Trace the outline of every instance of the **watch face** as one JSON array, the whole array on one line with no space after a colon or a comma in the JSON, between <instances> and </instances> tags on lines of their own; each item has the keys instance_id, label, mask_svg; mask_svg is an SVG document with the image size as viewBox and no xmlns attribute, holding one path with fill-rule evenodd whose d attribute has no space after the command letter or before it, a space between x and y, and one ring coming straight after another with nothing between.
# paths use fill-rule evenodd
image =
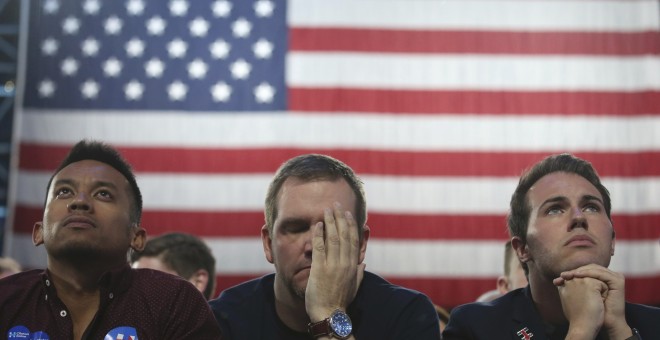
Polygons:
<instances>
[{"instance_id":1,"label":"watch face","mask_svg":"<svg viewBox=\"0 0 660 340\"><path fill-rule=\"evenodd\" d=\"M352 324L350 319L348 315L341 311L337 311L332 314L330 321L330 325L334 333L338 336L342 338L348 337L352 331Z\"/></svg>"}]
</instances>

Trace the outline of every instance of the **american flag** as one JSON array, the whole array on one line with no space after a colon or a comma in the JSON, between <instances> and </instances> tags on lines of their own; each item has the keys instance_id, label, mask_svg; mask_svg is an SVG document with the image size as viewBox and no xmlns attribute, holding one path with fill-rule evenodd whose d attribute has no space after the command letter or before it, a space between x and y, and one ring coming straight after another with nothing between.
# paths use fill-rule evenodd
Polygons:
<instances>
[{"instance_id":1,"label":"american flag","mask_svg":"<svg viewBox=\"0 0 660 340\"><path fill-rule=\"evenodd\" d=\"M23 49L16 135L18 154L12 187L14 216L7 225L10 254L31 267L45 267L44 247L33 249L30 236L33 224L41 218L47 180L70 146L81 138L101 139L118 147L135 167L145 200L144 225L150 235L181 229L205 238L217 258L219 290L274 270L264 257L259 234L266 188L277 166L294 155L313 152L329 154L351 165L365 182L372 235L367 247L366 268L396 283L424 292L438 305L449 307L475 300L482 292L495 288L495 278L502 273L507 205L521 171L551 153L572 152L593 162L612 194L617 249L611 267L625 274L628 300L660 305L660 84L660 6L657 0L538 0L488 1L374 0L256 0L81 1L29 0L29 22L24 23L27 41Z\"/></svg>"}]
</instances>

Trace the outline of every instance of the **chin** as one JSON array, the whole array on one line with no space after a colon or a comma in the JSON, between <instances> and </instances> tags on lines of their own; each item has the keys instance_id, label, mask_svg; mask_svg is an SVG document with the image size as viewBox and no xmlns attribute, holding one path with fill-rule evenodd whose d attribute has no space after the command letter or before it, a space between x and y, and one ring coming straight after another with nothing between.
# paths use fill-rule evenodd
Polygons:
<instances>
[{"instance_id":1,"label":"chin","mask_svg":"<svg viewBox=\"0 0 660 340\"><path fill-rule=\"evenodd\" d=\"M610 257L603 259L602 257L592 256L582 256L576 258L565 265L562 271L566 271L576 269L580 267L585 266L591 264L595 264L608 268L610 261Z\"/></svg>"}]
</instances>

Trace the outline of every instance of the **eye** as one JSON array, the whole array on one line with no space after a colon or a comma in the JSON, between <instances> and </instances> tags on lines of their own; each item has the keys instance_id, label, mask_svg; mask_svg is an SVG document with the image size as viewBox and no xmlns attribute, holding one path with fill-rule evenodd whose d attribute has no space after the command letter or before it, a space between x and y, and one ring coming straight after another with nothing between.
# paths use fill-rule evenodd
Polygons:
<instances>
[{"instance_id":1,"label":"eye","mask_svg":"<svg viewBox=\"0 0 660 340\"><path fill-rule=\"evenodd\" d=\"M103 199L108 200L112 199L113 197L112 193L107 190L100 190L96 193L96 197L97 196Z\"/></svg>"},{"instance_id":2,"label":"eye","mask_svg":"<svg viewBox=\"0 0 660 340\"><path fill-rule=\"evenodd\" d=\"M64 187L62 188L56 189L55 194L56 197L67 197L71 195L72 193L72 191L68 188Z\"/></svg>"},{"instance_id":3,"label":"eye","mask_svg":"<svg viewBox=\"0 0 660 340\"><path fill-rule=\"evenodd\" d=\"M546 215L555 215L559 214L563 212L563 207L562 207L559 205L551 205L546 211Z\"/></svg>"},{"instance_id":4,"label":"eye","mask_svg":"<svg viewBox=\"0 0 660 340\"><path fill-rule=\"evenodd\" d=\"M282 225L281 230L285 233L293 234L300 233L307 231L309 228L309 226L305 224L301 224L295 223L297 224L288 224Z\"/></svg>"},{"instance_id":5,"label":"eye","mask_svg":"<svg viewBox=\"0 0 660 340\"><path fill-rule=\"evenodd\" d=\"M583 211L594 212L599 212L601 209L599 205L597 204L587 204L583 209L585 210Z\"/></svg>"}]
</instances>

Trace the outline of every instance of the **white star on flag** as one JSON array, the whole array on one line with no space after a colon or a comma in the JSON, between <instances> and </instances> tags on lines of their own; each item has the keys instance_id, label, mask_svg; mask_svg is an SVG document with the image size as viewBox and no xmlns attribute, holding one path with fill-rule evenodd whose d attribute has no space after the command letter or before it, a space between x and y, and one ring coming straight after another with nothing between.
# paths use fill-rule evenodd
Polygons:
<instances>
[{"instance_id":1,"label":"white star on flag","mask_svg":"<svg viewBox=\"0 0 660 340\"><path fill-rule=\"evenodd\" d=\"M64 21L62 25L62 28L65 34L71 34L69 35L77 34L79 30L80 26L80 20L72 16L68 16Z\"/></svg>"},{"instance_id":2,"label":"white star on flag","mask_svg":"<svg viewBox=\"0 0 660 340\"><path fill-rule=\"evenodd\" d=\"M162 75L165 68L165 66L164 62L157 58L153 58L149 60L149 61L145 63L145 69L146 75L150 78L160 78Z\"/></svg>"},{"instance_id":3,"label":"white star on flag","mask_svg":"<svg viewBox=\"0 0 660 340\"><path fill-rule=\"evenodd\" d=\"M164 19L163 19L159 16L154 16L148 20L146 24L147 30L150 35L158 36L162 35L165 29L167 24Z\"/></svg>"},{"instance_id":4,"label":"white star on flag","mask_svg":"<svg viewBox=\"0 0 660 340\"><path fill-rule=\"evenodd\" d=\"M187 49L187 43L179 38L177 38L168 43L167 48L169 54L171 58L181 58L185 56Z\"/></svg>"},{"instance_id":5,"label":"white star on flag","mask_svg":"<svg viewBox=\"0 0 660 340\"><path fill-rule=\"evenodd\" d=\"M212 86L211 91L214 101L218 102L224 102L228 101L231 95L232 90L230 86L224 82L219 82Z\"/></svg>"},{"instance_id":6,"label":"white star on flag","mask_svg":"<svg viewBox=\"0 0 660 340\"><path fill-rule=\"evenodd\" d=\"M116 35L120 33L122 29L123 23L121 19L116 16L111 16L107 19L106 19L104 27L106 34L111 35Z\"/></svg>"},{"instance_id":7,"label":"white star on flag","mask_svg":"<svg viewBox=\"0 0 660 340\"><path fill-rule=\"evenodd\" d=\"M184 99L186 97L188 89L187 85L178 80L177 80L168 86L168 93L170 100L175 101L180 101Z\"/></svg>"},{"instance_id":8,"label":"white star on flag","mask_svg":"<svg viewBox=\"0 0 660 340\"><path fill-rule=\"evenodd\" d=\"M103 63L103 66L104 74L109 77L118 77L120 74L123 66L121 61L115 57L111 57Z\"/></svg>"},{"instance_id":9,"label":"white star on flag","mask_svg":"<svg viewBox=\"0 0 660 340\"><path fill-rule=\"evenodd\" d=\"M40 82L38 90L39 94L41 97L45 97L47 98L52 96L56 89L54 82L49 79L44 79L44 80Z\"/></svg>"},{"instance_id":10,"label":"white star on flag","mask_svg":"<svg viewBox=\"0 0 660 340\"><path fill-rule=\"evenodd\" d=\"M210 49L211 54L214 59L225 59L228 55L230 51L231 47L230 46L225 40L219 39L218 39L211 44Z\"/></svg>"},{"instance_id":11,"label":"white star on flag","mask_svg":"<svg viewBox=\"0 0 660 340\"><path fill-rule=\"evenodd\" d=\"M232 8L232 4L228 1L224 0L217 0L212 3L212 10L214 14L214 16L219 17L228 17L229 13L230 13Z\"/></svg>"},{"instance_id":12,"label":"white star on flag","mask_svg":"<svg viewBox=\"0 0 660 340\"><path fill-rule=\"evenodd\" d=\"M90 79L86 81L81 85L81 92L83 96L83 98L90 99L94 99L97 97L100 90L100 84L97 82L93 80Z\"/></svg>"},{"instance_id":13,"label":"white star on flag","mask_svg":"<svg viewBox=\"0 0 660 340\"><path fill-rule=\"evenodd\" d=\"M243 59L240 59L231 64L230 69L232 76L236 79L247 79L251 71L251 65L248 63Z\"/></svg>"},{"instance_id":14,"label":"white star on flag","mask_svg":"<svg viewBox=\"0 0 660 340\"><path fill-rule=\"evenodd\" d=\"M183 0L172 0L169 5L171 13L174 16L185 16L187 13L189 6L188 2Z\"/></svg>"},{"instance_id":15,"label":"white star on flag","mask_svg":"<svg viewBox=\"0 0 660 340\"><path fill-rule=\"evenodd\" d=\"M269 0L259 0L255 2L254 7L255 13L256 13L258 17L270 17L272 14L275 6L273 2Z\"/></svg>"},{"instance_id":16,"label":"white star on flag","mask_svg":"<svg viewBox=\"0 0 660 340\"><path fill-rule=\"evenodd\" d=\"M240 38L245 38L249 36L252 28L252 24L249 21L244 18L240 18L233 22L232 26L232 30L235 37Z\"/></svg>"}]
</instances>

